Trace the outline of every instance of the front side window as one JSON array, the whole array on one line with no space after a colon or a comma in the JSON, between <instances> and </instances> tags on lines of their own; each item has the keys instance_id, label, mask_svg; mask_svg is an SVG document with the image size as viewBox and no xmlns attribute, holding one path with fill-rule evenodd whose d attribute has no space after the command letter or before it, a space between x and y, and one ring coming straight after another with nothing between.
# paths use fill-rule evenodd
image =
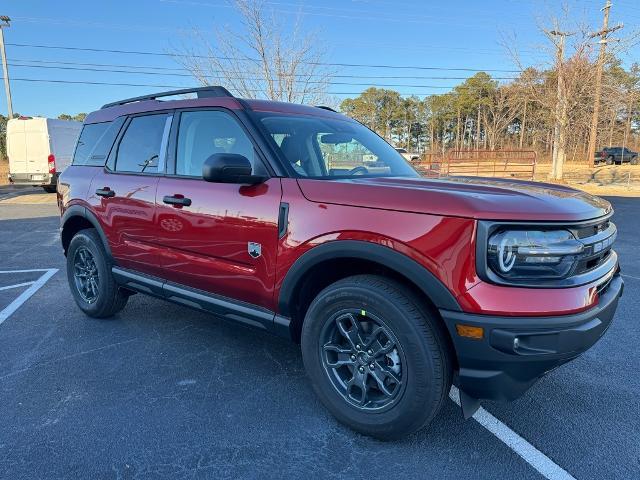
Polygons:
<instances>
[{"instance_id":1,"label":"front side window","mask_svg":"<svg viewBox=\"0 0 640 480\"><path fill-rule=\"evenodd\" d=\"M141 116L133 117L125 132L119 145L116 159L115 170L119 172L146 173L157 173L161 146L167 117L165 114Z\"/></svg>"},{"instance_id":2,"label":"front side window","mask_svg":"<svg viewBox=\"0 0 640 480\"><path fill-rule=\"evenodd\" d=\"M243 155L251 162L254 174L261 175L265 173L264 166L256 157L253 144L243 129L233 117L225 112L212 110L182 112L180 119L176 157L176 175L201 177L204 161L215 153L230 153Z\"/></svg>"},{"instance_id":3,"label":"front side window","mask_svg":"<svg viewBox=\"0 0 640 480\"><path fill-rule=\"evenodd\" d=\"M404 176L415 177L420 176L394 148L372 131L357 122L347 120L297 115L275 114L269 113L262 116L260 120L275 143L298 176L317 178L342 178L356 175L375 176Z\"/></svg>"}]
</instances>

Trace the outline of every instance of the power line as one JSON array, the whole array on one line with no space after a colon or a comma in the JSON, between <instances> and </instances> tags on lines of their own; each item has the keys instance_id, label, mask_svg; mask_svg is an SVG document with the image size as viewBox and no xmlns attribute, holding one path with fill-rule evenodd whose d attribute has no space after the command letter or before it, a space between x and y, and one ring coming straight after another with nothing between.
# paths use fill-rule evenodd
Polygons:
<instances>
[{"instance_id":1,"label":"power line","mask_svg":"<svg viewBox=\"0 0 640 480\"><path fill-rule=\"evenodd\" d=\"M409 13L401 17L393 17L386 15L364 15L362 10L339 9L332 7L315 7L307 5L295 4L289 4L281 2L266 2L267 4L284 6L286 8L294 7L298 10L287 10L279 8L273 8L275 12L283 14L317 16L352 20L356 18L361 21L364 20L374 20L407 24L438 25L442 23L442 16L433 16L415 15L415 13ZM195 1L173 0L160 0L166 3L171 3L187 5L221 8L230 8L230 5L221 5ZM474 24L456 23L456 27L469 27L494 28L487 22L483 22ZM330 8L344 13L336 13L302 10L303 6L314 8Z\"/></svg>"},{"instance_id":2,"label":"power line","mask_svg":"<svg viewBox=\"0 0 640 480\"><path fill-rule=\"evenodd\" d=\"M168 73L141 71L112 70L84 67L56 66L46 65L22 65L13 63L9 63L10 66L15 67L35 68L44 69L55 69L69 71L86 71L95 72L118 73L141 75L162 76L175 76L193 78L192 74ZM304 83L311 84L321 84L363 87L393 87L422 88L445 89L451 89L458 88L467 89L472 87L464 85L451 86L439 85L392 84L371 82L361 83L336 81L328 80L305 80ZM246 80L261 81L261 78L253 77L225 76L226 79L233 80ZM219 78L214 76L206 76L207 79L214 79Z\"/></svg>"},{"instance_id":3,"label":"power line","mask_svg":"<svg viewBox=\"0 0 640 480\"><path fill-rule=\"evenodd\" d=\"M7 43L6 45L17 47L66 50L71 51L82 51L106 53L158 56L169 57L179 57L209 59L215 58L221 60L228 60L254 62L258 62L259 59L226 57L216 57L204 55L141 51L121 50L81 47L59 46L34 44L14 43ZM437 67L383 64L340 63L324 62L300 62L309 65L343 67L366 68L395 69L422 70L435 71L495 72L498 73L521 73L521 70L498 69L479 69L455 67Z\"/></svg>"},{"instance_id":4,"label":"power line","mask_svg":"<svg viewBox=\"0 0 640 480\"><path fill-rule=\"evenodd\" d=\"M9 59L10 62L34 63L79 66L125 68L134 69L143 69L145 68L155 70L183 72L189 72L187 68L164 67L160 66L146 65L113 64L76 62L26 59ZM463 76L459 77L451 76L413 76L391 75L358 75L332 74L330 78L381 79L401 79L422 80L426 79L431 80L466 80L470 78L469 76ZM513 80L519 78L514 76L504 77L500 77L492 76L492 80ZM324 77L327 75L321 74L314 74L310 75L296 74L292 76L303 77ZM217 70L218 73L228 73L228 71L222 70ZM31 65L16 65L14 66L33 66ZM128 72L132 74L138 72ZM161 72L152 72L159 74Z\"/></svg>"},{"instance_id":5,"label":"power line","mask_svg":"<svg viewBox=\"0 0 640 480\"><path fill-rule=\"evenodd\" d=\"M146 87L161 88L173 88L177 89L188 88L188 85L149 84L133 83L118 83L91 81L69 80L45 79L23 78L16 78L12 77L11 81L35 82L65 84L89 85L106 86ZM405 92L397 92L402 96L422 96L426 97L431 96L439 96L444 94ZM362 91L357 92L328 92L329 95L360 95ZM263 91L257 89L255 90L251 90L252 93L263 93ZM303 92L293 92L295 95Z\"/></svg>"}]
</instances>

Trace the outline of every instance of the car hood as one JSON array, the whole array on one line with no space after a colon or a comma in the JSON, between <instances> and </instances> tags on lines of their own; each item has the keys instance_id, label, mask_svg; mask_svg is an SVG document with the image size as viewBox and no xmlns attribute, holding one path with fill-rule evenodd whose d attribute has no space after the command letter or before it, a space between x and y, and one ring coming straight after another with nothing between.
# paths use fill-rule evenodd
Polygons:
<instances>
[{"instance_id":1,"label":"car hood","mask_svg":"<svg viewBox=\"0 0 640 480\"><path fill-rule=\"evenodd\" d=\"M430 214L492 220L580 221L596 218L608 214L612 208L608 201L581 191L560 185L505 179L474 177L450 177L437 179L396 177L374 178L354 177L347 179L325 180L298 179L302 193L307 199L314 202Z\"/></svg>"}]
</instances>

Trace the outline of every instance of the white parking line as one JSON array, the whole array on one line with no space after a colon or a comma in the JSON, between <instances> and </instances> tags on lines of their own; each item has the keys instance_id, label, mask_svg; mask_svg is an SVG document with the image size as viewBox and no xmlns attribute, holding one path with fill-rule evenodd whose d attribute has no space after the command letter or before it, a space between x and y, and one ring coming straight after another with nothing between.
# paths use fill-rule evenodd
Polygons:
<instances>
[{"instance_id":1,"label":"white parking line","mask_svg":"<svg viewBox=\"0 0 640 480\"><path fill-rule=\"evenodd\" d=\"M490 432L522 458L542 475L549 480L576 480L573 476L557 464L515 432L483 408L481 406L472 417L481 425ZM459 406L460 405L459 394L459 390L453 385L448 396Z\"/></svg>"},{"instance_id":2,"label":"white parking line","mask_svg":"<svg viewBox=\"0 0 640 480\"><path fill-rule=\"evenodd\" d=\"M26 283L21 283L7 286L1 287L0 286L0 291L12 289L30 285L31 285L35 282L24 282Z\"/></svg>"},{"instance_id":3,"label":"white parking line","mask_svg":"<svg viewBox=\"0 0 640 480\"><path fill-rule=\"evenodd\" d=\"M624 278L628 278L636 280L640 280L640 277L638 277L626 274L621 274Z\"/></svg>"},{"instance_id":4,"label":"white parking line","mask_svg":"<svg viewBox=\"0 0 640 480\"><path fill-rule=\"evenodd\" d=\"M57 269L25 269L23 270L0 270L0 274L22 273L41 272L47 272L51 270L56 270L57 272Z\"/></svg>"},{"instance_id":5,"label":"white parking line","mask_svg":"<svg viewBox=\"0 0 640 480\"><path fill-rule=\"evenodd\" d=\"M1 271L0 273L18 273L41 272L45 272L40 278L32 283L29 288L22 292L19 296L0 312L0 325L10 316L24 303L42 287L59 269L34 269L32 270Z\"/></svg>"}]
</instances>

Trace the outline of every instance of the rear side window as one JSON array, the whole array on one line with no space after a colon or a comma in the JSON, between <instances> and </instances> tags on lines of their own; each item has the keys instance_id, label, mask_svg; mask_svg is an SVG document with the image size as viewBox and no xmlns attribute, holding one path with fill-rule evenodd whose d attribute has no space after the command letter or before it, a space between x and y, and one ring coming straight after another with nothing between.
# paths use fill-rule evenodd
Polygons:
<instances>
[{"instance_id":1,"label":"rear side window","mask_svg":"<svg viewBox=\"0 0 640 480\"><path fill-rule=\"evenodd\" d=\"M161 146L167 116L163 114L156 115L140 116L132 118L120 142L117 153L115 168L116 172L145 173L157 173Z\"/></svg>"},{"instance_id":2,"label":"rear side window","mask_svg":"<svg viewBox=\"0 0 640 480\"><path fill-rule=\"evenodd\" d=\"M87 165L91 153L100 139L109 127L112 122L107 122L103 123L89 124L84 125L78 140L73 159L73 165Z\"/></svg>"}]
</instances>

